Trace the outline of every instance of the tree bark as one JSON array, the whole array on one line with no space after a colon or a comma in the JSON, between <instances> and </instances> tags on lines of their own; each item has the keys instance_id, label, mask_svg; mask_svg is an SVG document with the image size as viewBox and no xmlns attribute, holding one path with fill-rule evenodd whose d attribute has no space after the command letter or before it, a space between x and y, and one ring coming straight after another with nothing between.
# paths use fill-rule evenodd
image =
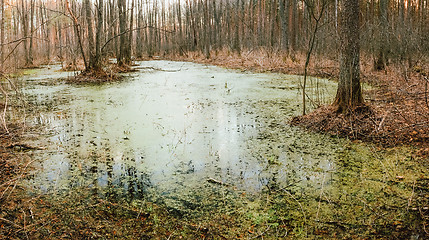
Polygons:
<instances>
[{"instance_id":1,"label":"tree bark","mask_svg":"<svg viewBox=\"0 0 429 240\"><path fill-rule=\"evenodd\" d=\"M102 40L104 38L103 27L103 12L104 6L103 1L105 0L98 0L97 13L97 27L96 32L97 32L96 36L96 40L95 51L96 51L94 60L93 67L95 70L99 70L101 68L102 58L102 54L103 54L101 50Z\"/></svg>"},{"instance_id":2,"label":"tree bark","mask_svg":"<svg viewBox=\"0 0 429 240\"><path fill-rule=\"evenodd\" d=\"M338 112L343 112L352 111L354 108L363 104L363 100L360 82L360 49L359 36L360 32L359 27L359 0L342 0L342 12L340 38L341 36L340 59L340 71L338 87L336 97L333 105L337 107Z\"/></svg>"},{"instance_id":3,"label":"tree bark","mask_svg":"<svg viewBox=\"0 0 429 240\"><path fill-rule=\"evenodd\" d=\"M120 43L119 44L119 53L117 57L117 64L121 66L128 65L130 61L127 59L127 52L128 34L123 34L127 31L127 27L126 4L126 0L118 0L119 23L119 34L121 34L119 38Z\"/></svg>"},{"instance_id":4,"label":"tree bark","mask_svg":"<svg viewBox=\"0 0 429 240\"><path fill-rule=\"evenodd\" d=\"M289 22L288 16L289 10L287 0L280 0L279 3L280 4L279 9L279 15L281 22L281 47L283 50L287 50L288 48L288 20Z\"/></svg>"},{"instance_id":5,"label":"tree bark","mask_svg":"<svg viewBox=\"0 0 429 240\"><path fill-rule=\"evenodd\" d=\"M298 25L297 14L298 16L297 10L298 12L297 1L299 0L290 0L292 1L291 20L291 34L290 38L291 42L291 46L292 50L296 50L297 48L297 42L296 44L297 37Z\"/></svg>"},{"instance_id":6,"label":"tree bark","mask_svg":"<svg viewBox=\"0 0 429 240\"><path fill-rule=\"evenodd\" d=\"M127 40L128 44L127 42L126 57L127 65L131 64L132 53L133 45L133 37L134 19L134 11L135 1L133 0L131 0L131 8L130 13L131 13L130 17L129 30L129 35Z\"/></svg>"},{"instance_id":7,"label":"tree bark","mask_svg":"<svg viewBox=\"0 0 429 240\"><path fill-rule=\"evenodd\" d=\"M34 37L33 39L34 33L34 3L35 5L34 0L30 0L30 30L29 37L30 41L29 42L28 59L27 66L33 66L34 62L33 52L34 42Z\"/></svg>"},{"instance_id":8,"label":"tree bark","mask_svg":"<svg viewBox=\"0 0 429 240\"><path fill-rule=\"evenodd\" d=\"M379 3L379 17L380 31L378 43L379 44L378 49L378 54L377 59L374 64L374 68L377 70L384 70L387 62L387 39L388 15L388 0L380 0ZM403 21L403 18L402 11L400 11L400 15L402 16L400 21Z\"/></svg>"},{"instance_id":9,"label":"tree bark","mask_svg":"<svg viewBox=\"0 0 429 240\"><path fill-rule=\"evenodd\" d=\"M4 68L4 60L5 54L4 56L5 46L4 48L5 40L5 31L4 22L5 20L4 15L5 9L4 4L4 0L1 0L1 4L0 8L1 12L0 25L0 71L2 72Z\"/></svg>"},{"instance_id":10,"label":"tree bark","mask_svg":"<svg viewBox=\"0 0 429 240\"><path fill-rule=\"evenodd\" d=\"M86 0L84 1L85 15L87 30L88 41L87 54L89 61L88 65L86 66L86 70L89 70L93 68L95 64L95 60L94 41L93 22L91 13L91 9L90 0Z\"/></svg>"},{"instance_id":11,"label":"tree bark","mask_svg":"<svg viewBox=\"0 0 429 240\"><path fill-rule=\"evenodd\" d=\"M236 0L235 13L235 30L233 44L233 50L237 52L238 53L240 53L241 49L240 48L239 28L240 19L239 8L240 4L240 0Z\"/></svg>"}]
</instances>

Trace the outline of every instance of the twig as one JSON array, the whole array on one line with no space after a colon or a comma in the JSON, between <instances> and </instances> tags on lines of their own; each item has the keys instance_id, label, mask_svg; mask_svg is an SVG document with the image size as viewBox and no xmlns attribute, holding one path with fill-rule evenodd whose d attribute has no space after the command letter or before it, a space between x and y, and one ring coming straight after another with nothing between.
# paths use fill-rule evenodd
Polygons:
<instances>
[{"instance_id":1,"label":"twig","mask_svg":"<svg viewBox=\"0 0 429 240\"><path fill-rule=\"evenodd\" d=\"M429 109L428 96L428 85L429 81L427 77L425 75L424 79L425 77L425 100L427 108Z\"/></svg>"},{"instance_id":2,"label":"twig","mask_svg":"<svg viewBox=\"0 0 429 240\"><path fill-rule=\"evenodd\" d=\"M26 229L26 215L24 210L22 210L23 216L23 223L24 225L22 229L23 229L26 236L26 239L29 239Z\"/></svg>"},{"instance_id":3,"label":"twig","mask_svg":"<svg viewBox=\"0 0 429 240\"><path fill-rule=\"evenodd\" d=\"M19 177L17 177L14 185L8 196L5 198L9 198L9 197L12 193L15 188L16 188L17 184L17 180L21 179L23 176L27 167L32 163L36 160L35 159L30 161L24 166L24 167ZM0 199L2 199L4 195L9 188L12 183L10 183L3 192L0 197Z\"/></svg>"},{"instance_id":4,"label":"twig","mask_svg":"<svg viewBox=\"0 0 429 240\"><path fill-rule=\"evenodd\" d=\"M415 191L416 180L415 182L414 180L412 192L410 198L408 199L407 212L408 210L411 205L412 199L414 195Z\"/></svg>"},{"instance_id":5,"label":"twig","mask_svg":"<svg viewBox=\"0 0 429 240\"><path fill-rule=\"evenodd\" d=\"M297 202L301 209L304 219L303 223L305 224L307 220L306 217L306 215L303 208L301 203L288 191L286 189L282 188L281 190L282 190L288 194Z\"/></svg>"},{"instance_id":6,"label":"twig","mask_svg":"<svg viewBox=\"0 0 429 240\"><path fill-rule=\"evenodd\" d=\"M7 219L0 217L0 220L4 221L21 229L23 229L23 227Z\"/></svg>"},{"instance_id":7,"label":"twig","mask_svg":"<svg viewBox=\"0 0 429 240\"><path fill-rule=\"evenodd\" d=\"M387 114L385 114L385 115L381 121L377 129L377 131L381 131L379 130L381 129L384 122L387 116Z\"/></svg>"},{"instance_id":8,"label":"twig","mask_svg":"<svg viewBox=\"0 0 429 240\"><path fill-rule=\"evenodd\" d=\"M268 225L268 227L264 230L266 231L264 231L256 236L255 236L249 239L255 239L261 237L270 229L270 225Z\"/></svg>"},{"instance_id":9,"label":"twig","mask_svg":"<svg viewBox=\"0 0 429 240\"><path fill-rule=\"evenodd\" d=\"M6 122L6 113L8 101L8 95L6 91L5 91L1 85L0 86L0 90L5 97L5 102L3 111L2 116L0 116L3 126L6 132L9 133Z\"/></svg>"}]
</instances>

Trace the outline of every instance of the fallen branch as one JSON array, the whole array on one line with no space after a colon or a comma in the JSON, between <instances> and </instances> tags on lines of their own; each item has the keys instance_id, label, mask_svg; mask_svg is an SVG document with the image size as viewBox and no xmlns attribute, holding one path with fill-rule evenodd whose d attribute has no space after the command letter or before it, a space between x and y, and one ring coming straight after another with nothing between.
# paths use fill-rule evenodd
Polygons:
<instances>
[{"instance_id":1,"label":"fallen branch","mask_svg":"<svg viewBox=\"0 0 429 240\"><path fill-rule=\"evenodd\" d=\"M209 178L206 180L210 183L212 183L224 186L230 186L230 185L219 180L213 179L214 178Z\"/></svg>"},{"instance_id":2,"label":"fallen branch","mask_svg":"<svg viewBox=\"0 0 429 240\"><path fill-rule=\"evenodd\" d=\"M10 144L5 148L13 148L18 147L24 150L46 150L46 149L42 147L33 146L23 143L21 143L17 142L19 143L14 143Z\"/></svg>"}]
</instances>

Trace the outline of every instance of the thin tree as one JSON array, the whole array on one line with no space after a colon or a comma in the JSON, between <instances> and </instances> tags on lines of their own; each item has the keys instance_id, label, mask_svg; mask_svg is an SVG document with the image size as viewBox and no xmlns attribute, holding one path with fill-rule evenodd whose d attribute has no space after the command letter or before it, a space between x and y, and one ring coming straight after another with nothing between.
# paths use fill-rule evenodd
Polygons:
<instances>
[{"instance_id":1,"label":"thin tree","mask_svg":"<svg viewBox=\"0 0 429 240\"><path fill-rule=\"evenodd\" d=\"M302 89L303 107L303 115L307 114L306 113L306 100L307 96L306 91L306 87L308 71L308 67L310 62L311 55L313 51L316 40L318 29L319 31L319 26L325 11L329 3L329 0L322 0L318 1L312 0L304 0L305 5L307 6L308 12L310 19L314 20L315 24L314 28L309 40L308 44L308 48L306 56L306 60L304 70L304 77Z\"/></svg>"},{"instance_id":2,"label":"thin tree","mask_svg":"<svg viewBox=\"0 0 429 240\"><path fill-rule=\"evenodd\" d=\"M79 46L79 49L81 53L84 63L85 67L89 66L88 65L83 46L81 34L81 29L80 24L77 18L73 12L70 6L70 2L67 0L66 1L66 7L71 19L72 18L75 35L76 38Z\"/></svg>"},{"instance_id":3,"label":"thin tree","mask_svg":"<svg viewBox=\"0 0 429 240\"><path fill-rule=\"evenodd\" d=\"M126 50L124 49L126 48L127 36L126 34L122 34L126 31L126 7L125 0L117 0L117 4L119 19L119 33L120 31L121 35L119 38L119 52L117 52L117 61L118 65L125 65L125 58L124 54Z\"/></svg>"},{"instance_id":4,"label":"thin tree","mask_svg":"<svg viewBox=\"0 0 429 240\"><path fill-rule=\"evenodd\" d=\"M93 66L92 66L95 70L99 70L101 68L102 56L104 54L101 49L102 41L104 38L103 27L104 17L103 19L104 3L103 5L104 0L98 0L97 13L97 22L96 33L95 56L93 62Z\"/></svg>"},{"instance_id":5,"label":"thin tree","mask_svg":"<svg viewBox=\"0 0 429 240\"><path fill-rule=\"evenodd\" d=\"M289 12L289 3L284 0L280 0L279 3L279 15L281 22L281 48L284 50L288 50L288 24L289 18L288 20Z\"/></svg>"},{"instance_id":6,"label":"thin tree","mask_svg":"<svg viewBox=\"0 0 429 240\"><path fill-rule=\"evenodd\" d=\"M2 72L4 68L4 60L5 54L4 56L5 46L4 48L5 40L5 28L4 24L5 20L4 15L5 9L4 4L4 0L1 0L1 4L0 8L1 12L0 25L0 72Z\"/></svg>"},{"instance_id":7,"label":"thin tree","mask_svg":"<svg viewBox=\"0 0 429 240\"><path fill-rule=\"evenodd\" d=\"M379 3L379 18L380 32L378 42L379 43L378 50L378 55L377 59L374 63L374 69L379 70L384 70L387 62L387 35L388 21L387 17L388 13L388 0L380 0ZM403 21L403 19L400 20Z\"/></svg>"},{"instance_id":8,"label":"thin tree","mask_svg":"<svg viewBox=\"0 0 429 240\"><path fill-rule=\"evenodd\" d=\"M35 3L34 0L30 0L30 27L29 40L28 59L27 66L33 66L34 64L33 47L34 49L34 15L35 11L34 7Z\"/></svg>"}]
</instances>

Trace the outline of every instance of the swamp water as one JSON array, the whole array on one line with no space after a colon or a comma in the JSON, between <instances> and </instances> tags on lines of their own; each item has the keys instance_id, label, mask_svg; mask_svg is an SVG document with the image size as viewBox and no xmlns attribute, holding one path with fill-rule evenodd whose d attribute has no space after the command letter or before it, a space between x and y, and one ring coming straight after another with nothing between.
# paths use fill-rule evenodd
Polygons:
<instances>
[{"instance_id":1,"label":"swamp water","mask_svg":"<svg viewBox=\"0 0 429 240\"><path fill-rule=\"evenodd\" d=\"M254 223L283 222L296 218L317 220L321 219L331 224L343 220L364 227L368 221L378 221L371 218L359 219L363 214L367 217L374 213L369 205L379 203L378 195L383 193L385 183L397 175L413 177L417 174L426 174L425 170L410 168L401 164L412 158L412 151L400 149L379 153L371 146L351 143L347 140L312 133L287 125L290 119L301 112L300 77L286 75L250 73L191 63L163 61L138 62L135 72L128 75L124 81L100 85L72 85L58 82L58 78L65 77L71 73L58 72L55 67L38 71L26 78L27 85L24 89L27 101L41 109L36 115L29 117L29 125L43 128L43 134L32 143L46 149L34 152L35 162L33 175L26 180L26 186L32 193L62 193L80 189L89 189L99 196L121 198L136 202L143 200L162 204L173 213L183 216L203 214L236 202L245 207L246 214ZM336 83L325 80L317 80L318 96L329 102L336 91ZM271 208L267 193L282 193L270 196L290 199ZM403 197L383 199L383 204L392 204L399 199L407 199L409 192L405 187L398 190L404 193ZM358 199L356 204L341 204L350 201L351 196ZM285 209L296 211L284 216ZM314 88L309 88L309 94L316 92Z\"/></svg>"}]
</instances>

